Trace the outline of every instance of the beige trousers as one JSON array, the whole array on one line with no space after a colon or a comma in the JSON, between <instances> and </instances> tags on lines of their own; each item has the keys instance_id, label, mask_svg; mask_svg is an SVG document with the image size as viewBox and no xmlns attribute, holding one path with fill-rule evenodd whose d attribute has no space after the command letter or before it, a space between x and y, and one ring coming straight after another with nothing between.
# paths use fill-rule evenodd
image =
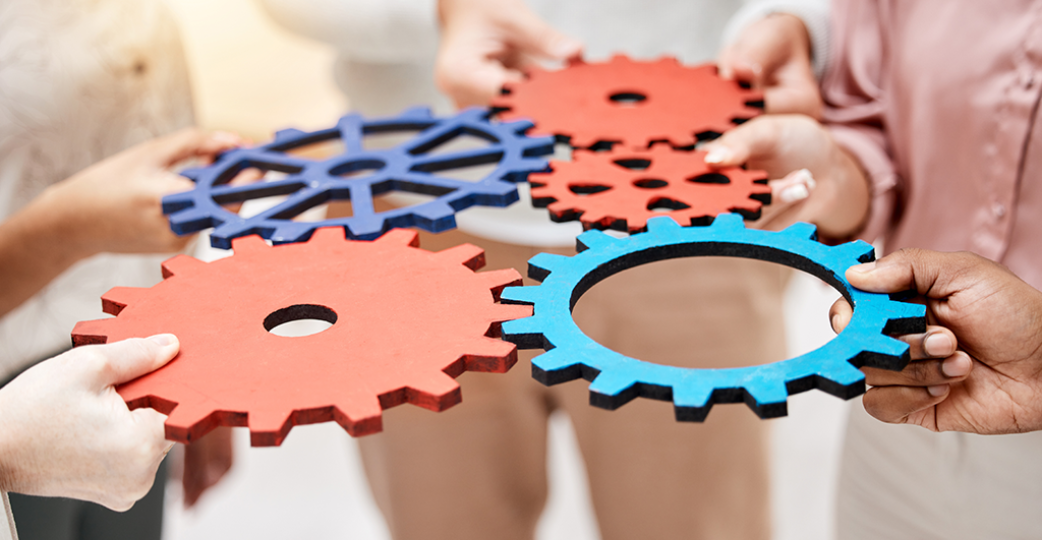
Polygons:
<instances>
[{"instance_id":1,"label":"beige trousers","mask_svg":"<svg viewBox=\"0 0 1042 540\"><path fill-rule=\"evenodd\" d=\"M407 406L384 411L384 433L359 439L365 468L377 502L396 540L532 539L547 496L546 456L548 415L558 409L570 414L587 468L593 504L603 539L766 539L770 537L766 454L767 426L742 404L716 405L705 423L677 423L670 403L638 399L612 412L589 406L587 382L579 380L548 388L531 379L529 359L542 351L520 351L520 362L507 374L466 373L460 377L464 402L441 414ZM729 367L776 361L786 356L780 303L788 269L768 263L717 258L694 258L660 262L626 270L593 287L577 304L574 317L586 334L612 349L645 360L690 367ZM434 252L466 241L485 248L489 270L515 266L525 276L528 259L541 251L574 252L500 244L454 231L437 235L422 234L421 246Z\"/></svg>"}]
</instances>

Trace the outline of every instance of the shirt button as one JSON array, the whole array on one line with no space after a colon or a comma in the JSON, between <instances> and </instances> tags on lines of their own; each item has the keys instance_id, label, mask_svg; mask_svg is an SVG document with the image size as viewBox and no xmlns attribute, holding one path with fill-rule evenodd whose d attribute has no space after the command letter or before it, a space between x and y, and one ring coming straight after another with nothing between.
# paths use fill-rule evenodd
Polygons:
<instances>
[{"instance_id":1,"label":"shirt button","mask_svg":"<svg viewBox=\"0 0 1042 540\"><path fill-rule=\"evenodd\" d=\"M999 203L994 203L992 206L992 212L996 217L1001 218L1006 214L1006 208L1003 204Z\"/></svg>"}]
</instances>

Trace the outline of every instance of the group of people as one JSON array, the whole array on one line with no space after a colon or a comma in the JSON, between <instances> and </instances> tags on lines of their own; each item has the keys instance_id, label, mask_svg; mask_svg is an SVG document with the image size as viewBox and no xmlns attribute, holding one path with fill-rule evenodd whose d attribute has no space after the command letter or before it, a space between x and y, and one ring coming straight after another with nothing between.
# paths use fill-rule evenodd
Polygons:
<instances>
[{"instance_id":1,"label":"group of people","mask_svg":"<svg viewBox=\"0 0 1042 540\"><path fill-rule=\"evenodd\" d=\"M853 286L882 294L914 290L929 311L927 332L904 336L914 360L901 373L865 368L869 390L851 416L842 459L837 530L840 539L1021 537L1042 529L1035 486L1042 475L1035 455L1042 442L1042 266L1037 256L1042 183L1031 180L1042 163L1042 139L1033 129L1042 92L1042 2L1021 0L999 6L965 0L803 0L599 1L447 0L420 2L348 1L343 28L367 26L366 41L342 41L341 79L354 105L372 115L405 108L420 96L436 101L435 84L458 105L484 104L531 64L623 52L646 60L670 53L688 64L716 58L721 74L764 90L766 112L705 145L710 166L747 166L768 171L775 199L753 226L778 229L798 220L815 223L824 241L881 240L885 256L846 273ZM162 366L177 354L177 336L164 335L62 351L75 320L94 318L99 295L113 285L150 285L159 259L140 255L182 250L186 241L171 234L158 205L162 195L191 187L172 168L189 159L205 160L242 142L234 135L191 130L191 105L177 31L159 0L86 2L11 0L0 11L0 235L0 379L10 380L0 391L0 492L8 493L80 499L123 511L151 490L153 502L119 515L73 501L16 497L12 502L23 538L158 537L163 494L152 482L171 444L163 437L163 415L149 409L128 410L113 387ZM546 498L545 453L547 418L557 409L571 416L589 475L592 499L603 538L769 538L766 426L740 407L717 407L704 425L680 424L640 401L609 413L589 407L582 384L545 388L530 380L524 366L504 376L473 377L465 385L466 403L435 417L402 408L386 412L385 432L359 440L369 481L394 538L532 538ZM574 312L577 322L597 341L642 359L692 367L770 362L782 359L781 300L787 269L744 266L725 260L672 262L588 291ZM484 247L491 268L518 267L539 250L570 254L575 230L548 227L546 215L521 209L460 215L461 230L421 238L427 250L468 242ZM186 448L185 482L195 498L230 466L228 433L218 432ZM665 324L629 306L634 298L658 300L678 315ZM296 1L262 0L274 15L293 13L292 27L307 29ZM415 26L439 40L404 48L397 36ZM837 332L848 323L852 309L840 299L829 314ZM395 54L373 55L383 39ZM17 535L12 525L0 528L0 538Z\"/></svg>"}]
</instances>

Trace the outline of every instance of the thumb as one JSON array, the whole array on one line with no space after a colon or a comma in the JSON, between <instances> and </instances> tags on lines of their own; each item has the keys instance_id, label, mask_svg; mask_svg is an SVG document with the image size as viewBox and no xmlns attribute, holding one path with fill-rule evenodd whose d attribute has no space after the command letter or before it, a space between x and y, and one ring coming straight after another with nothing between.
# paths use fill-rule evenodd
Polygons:
<instances>
[{"instance_id":1,"label":"thumb","mask_svg":"<svg viewBox=\"0 0 1042 540\"><path fill-rule=\"evenodd\" d=\"M220 131L209 132L194 128L186 128L166 136L155 139L149 147L152 161L158 166L163 168L170 167L184 160L195 157L205 157L210 158L220 153L242 145L243 141L239 136L232 133Z\"/></svg>"},{"instance_id":2,"label":"thumb","mask_svg":"<svg viewBox=\"0 0 1042 540\"><path fill-rule=\"evenodd\" d=\"M163 366L176 356L179 350L179 341L173 334L160 334L145 338L133 338L110 344L97 346L97 352L106 359L108 369L104 371L104 377L108 379L101 382L107 385L115 386L134 379L153 371Z\"/></svg>"},{"instance_id":3,"label":"thumb","mask_svg":"<svg viewBox=\"0 0 1042 540\"><path fill-rule=\"evenodd\" d=\"M538 17L534 12L527 10L524 14L509 20L506 29L509 33L510 39L522 54L537 58L562 61L580 56L583 48L583 43L558 31Z\"/></svg>"},{"instance_id":4,"label":"thumb","mask_svg":"<svg viewBox=\"0 0 1042 540\"><path fill-rule=\"evenodd\" d=\"M944 298L952 294L943 285L944 277L965 267L950 254L920 249L908 248L897 251L877 261L850 267L845 274L851 285L866 291L880 293L896 293L914 288L921 294L928 294L933 298Z\"/></svg>"},{"instance_id":5,"label":"thumb","mask_svg":"<svg viewBox=\"0 0 1042 540\"><path fill-rule=\"evenodd\" d=\"M705 145L706 152L705 163L717 168L740 166L751 160L773 158L777 152L779 142L778 129L773 116L761 116L728 131L724 135Z\"/></svg>"}]
</instances>

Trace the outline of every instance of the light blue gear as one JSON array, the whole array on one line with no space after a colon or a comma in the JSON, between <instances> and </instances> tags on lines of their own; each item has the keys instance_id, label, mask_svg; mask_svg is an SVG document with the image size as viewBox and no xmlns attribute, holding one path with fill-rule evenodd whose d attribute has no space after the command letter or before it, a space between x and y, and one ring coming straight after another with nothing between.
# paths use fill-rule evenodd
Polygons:
<instances>
[{"instance_id":1,"label":"light blue gear","mask_svg":"<svg viewBox=\"0 0 1042 540\"><path fill-rule=\"evenodd\" d=\"M502 323L502 336L524 348L544 348L547 352L533 359L533 376L548 386L582 377L590 381L591 404L613 410L638 396L673 401L678 421L703 421L714 403L744 402L762 418L785 416L787 396L815 388L848 400L864 392L864 376L856 367L867 366L901 370L909 360L909 345L887 335L925 332L925 306L896 301L885 295L865 292L851 287L843 276L848 267L875 259L872 245L859 241L829 247L816 241L816 227L800 222L780 232L746 229L739 214L722 214L708 227L682 227L668 217L651 218L647 232L618 239L599 231L587 231L576 240L580 253L571 257L542 253L529 260L529 276L543 281L539 286L506 288L502 293L503 302L534 305L534 316ZM765 260L801 269L831 284L855 307L851 322L839 335L817 350L780 362L737 368L715 369L683 368L641 361L610 350L585 335L574 322L570 312L583 293L604 278L628 268L660 260L693 256L731 256Z\"/></svg>"},{"instance_id":2,"label":"light blue gear","mask_svg":"<svg viewBox=\"0 0 1042 540\"><path fill-rule=\"evenodd\" d=\"M427 108L412 108L397 117L367 120L356 113L342 117L335 128L308 133L293 129L279 131L272 142L257 147L232 150L222 155L213 165L181 172L196 183L195 190L166 196L162 202L174 232L183 235L214 227L210 240L214 247L230 249L231 239L256 233L278 244L307 241L317 227L343 226L349 238L373 239L394 227L418 227L435 233L456 227L454 213L473 205L506 206L518 200L516 183L526 181L528 173L548 170L547 162L537 157L553 152L553 137L529 137L524 134L532 127L532 122L491 123L488 109L470 108L448 118L435 118ZM353 216L316 222L295 222L292 218L313 207L331 200L351 200ZM421 204L380 212L373 208L373 197L393 190L437 196ZM340 138L346 151L329 159L313 160L288 154L291 149ZM255 216L244 218L220 205L278 195L285 195L287 199ZM234 186L226 184L237 174L249 166L288 173L284 179ZM368 149L363 146L364 135L420 130L414 137L392 148ZM477 182L431 174L441 171L496 162L496 169ZM431 153L438 146L463 134L487 140L489 145L455 152Z\"/></svg>"}]
</instances>

